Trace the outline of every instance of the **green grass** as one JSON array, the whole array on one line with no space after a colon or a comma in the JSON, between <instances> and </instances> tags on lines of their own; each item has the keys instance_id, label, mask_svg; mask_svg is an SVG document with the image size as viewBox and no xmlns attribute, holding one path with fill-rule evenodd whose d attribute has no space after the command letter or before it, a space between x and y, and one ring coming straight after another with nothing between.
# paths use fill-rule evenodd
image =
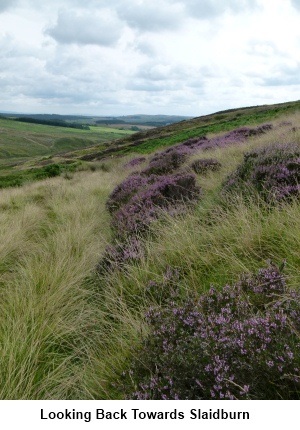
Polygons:
<instances>
[{"instance_id":1,"label":"green grass","mask_svg":"<svg viewBox=\"0 0 300 430\"><path fill-rule=\"evenodd\" d=\"M123 136L124 135L131 135L135 132L131 131L133 130L115 128L111 127L99 126L90 126L90 131L94 133L98 133L102 134L106 133L109 135L116 135L118 138Z\"/></svg>"},{"instance_id":2,"label":"green grass","mask_svg":"<svg viewBox=\"0 0 300 430\"><path fill-rule=\"evenodd\" d=\"M284 113L289 112L293 108L287 109L289 108L279 109L280 108L263 111L258 111L251 114L238 116L237 118L229 119L223 119L223 115L216 115L214 120L218 120L207 125L195 126L165 137L165 136L155 139L150 139L143 143L135 147L129 147L123 150L125 152L136 152L144 154L150 153L154 151L189 139L189 138L205 136L208 134L215 134L232 130L241 126L255 126L268 121L274 120Z\"/></svg>"},{"instance_id":3,"label":"green grass","mask_svg":"<svg viewBox=\"0 0 300 430\"><path fill-rule=\"evenodd\" d=\"M121 137L131 135L133 131L111 129L107 127L91 127L91 130L81 130L69 128L25 123L0 118L0 187L20 185L28 181L46 177L43 173L45 169L43 166L43 157L54 157L72 151L78 150L97 145L98 149L102 150L110 142ZM66 167L62 170L70 170L70 167ZM64 160L59 160L59 163L64 164ZM57 160L52 160L52 163L57 163Z\"/></svg>"},{"instance_id":4,"label":"green grass","mask_svg":"<svg viewBox=\"0 0 300 430\"><path fill-rule=\"evenodd\" d=\"M21 161L25 158L29 158L46 155L53 155L62 152L70 151L114 140L126 135L132 134L132 132L127 130L125 131L99 127L91 127L91 130L83 130L34 124L23 123L6 119L0 118L0 158L9 160L12 159L20 159Z\"/></svg>"}]
</instances>

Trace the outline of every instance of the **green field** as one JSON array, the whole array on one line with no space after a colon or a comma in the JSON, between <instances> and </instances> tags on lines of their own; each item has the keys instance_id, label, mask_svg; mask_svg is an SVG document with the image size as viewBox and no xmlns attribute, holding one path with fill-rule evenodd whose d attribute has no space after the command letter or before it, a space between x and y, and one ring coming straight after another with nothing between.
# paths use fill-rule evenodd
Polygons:
<instances>
[{"instance_id":1,"label":"green field","mask_svg":"<svg viewBox=\"0 0 300 430\"><path fill-rule=\"evenodd\" d=\"M88 130L60 127L19 122L8 119L4 119L0 117L0 188L11 186L20 185L26 182L47 177L48 164L61 164L58 171L73 171L77 164L76 159L70 166L65 154L71 151L92 147L96 147L100 150L104 150L112 141L135 133L129 130L120 130L107 127L101 127L93 126Z\"/></svg>"},{"instance_id":2,"label":"green field","mask_svg":"<svg viewBox=\"0 0 300 430\"><path fill-rule=\"evenodd\" d=\"M106 127L91 127L91 130L84 130L35 124L23 123L6 119L0 118L0 155L2 164L4 159L18 159L31 158L36 156L51 155L59 153L78 149L94 145L99 145L134 133L129 130L119 130Z\"/></svg>"}]
</instances>

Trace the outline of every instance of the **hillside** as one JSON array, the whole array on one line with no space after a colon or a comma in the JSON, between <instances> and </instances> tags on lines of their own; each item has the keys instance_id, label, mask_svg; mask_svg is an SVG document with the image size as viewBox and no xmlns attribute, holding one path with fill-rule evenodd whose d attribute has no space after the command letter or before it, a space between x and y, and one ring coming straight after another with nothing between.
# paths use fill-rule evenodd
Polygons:
<instances>
[{"instance_id":1,"label":"hillside","mask_svg":"<svg viewBox=\"0 0 300 430\"><path fill-rule=\"evenodd\" d=\"M77 164L72 171L57 171L55 177L0 191L0 224L2 233L0 251L1 313L0 319L1 359L0 396L4 399L300 399L300 352L299 347L300 287L300 188L300 101L280 105L253 107L216 113L126 137L110 143L49 156L50 166L66 161ZM41 163L41 154L34 153L28 162Z\"/></svg>"},{"instance_id":2,"label":"hillside","mask_svg":"<svg viewBox=\"0 0 300 430\"><path fill-rule=\"evenodd\" d=\"M278 118L285 115L299 111L300 101L291 102L273 105L266 105L227 110L183 121L167 126L138 133L126 138L119 139L104 151L99 151L98 148L91 148L81 153L85 153L82 159L87 160L94 160L103 158L111 154L126 154L134 152L147 154L161 148L169 146L194 137L204 136L209 133L216 133L228 131L240 126L251 125L255 125Z\"/></svg>"},{"instance_id":3,"label":"hillside","mask_svg":"<svg viewBox=\"0 0 300 430\"><path fill-rule=\"evenodd\" d=\"M73 151L79 149L97 146L98 149L104 149L110 142L123 136L131 134L135 132L128 130L121 130L104 127L91 126L88 130L83 130L71 128L20 122L0 117L0 188L13 185L18 185L31 180L42 178L48 176L47 169L53 172L57 169L61 171L69 170L73 170L81 163L66 160L60 156L69 151ZM54 164L54 168L48 167Z\"/></svg>"}]
</instances>

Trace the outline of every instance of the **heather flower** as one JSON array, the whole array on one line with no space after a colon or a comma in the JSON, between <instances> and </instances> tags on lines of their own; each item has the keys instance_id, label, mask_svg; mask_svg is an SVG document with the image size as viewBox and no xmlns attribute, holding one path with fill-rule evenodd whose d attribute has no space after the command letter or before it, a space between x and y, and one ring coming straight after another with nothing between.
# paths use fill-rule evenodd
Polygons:
<instances>
[{"instance_id":1,"label":"heather flower","mask_svg":"<svg viewBox=\"0 0 300 430\"><path fill-rule=\"evenodd\" d=\"M289 144L281 144L273 145L245 154L244 161L233 174L229 176L224 184L224 191L229 192L235 190L244 190L248 193L251 188L256 189L267 202L286 200L293 196L299 196L300 188L300 147L291 143Z\"/></svg>"},{"instance_id":2,"label":"heather flower","mask_svg":"<svg viewBox=\"0 0 300 430\"><path fill-rule=\"evenodd\" d=\"M133 399L250 399L299 399L300 395L299 369L300 355L299 327L300 323L300 296L298 292L288 290L282 273L275 266L271 265L266 269L260 270L256 275L243 277L239 282L232 286L226 286L221 290L212 289L202 296L179 303L174 296L165 302L164 307L152 307L145 316L149 326L149 334L143 341L140 349L130 369L130 379L125 371L123 386Z\"/></svg>"},{"instance_id":3,"label":"heather flower","mask_svg":"<svg viewBox=\"0 0 300 430\"><path fill-rule=\"evenodd\" d=\"M186 160L188 155L190 154L190 150L186 147L182 147L176 146L178 147L173 147L166 150L160 153L155 155L150 161L148 167L144 170L143 170L142 174L147 175L153 175L151 174L159 175L163 175L175 172Z\"/></svg>"},{"instance_id":4,"label":"heather flower","mask_svg":"<svg viewBox=\"0 0 300 430\"><path fill-rule=\"evenodd\" d=\"M123 166L126 168L130 168L135 167L141 164L146 161L146 158L144 157L137 157L131 160Z\"/></svg>"},{"instance_id":5,"label":"heather flower","mask_svg":"<svg viewBox=\"0 0 300 430\"><path fill-rule=\"evenodd\" d=\"M143 258L145 254L143 245L141 241L136 237L131 237L123 242L119 242L115 241L115 243L111 245L107 246L103 256L96 268L97 273L102 274L106 272L116 270L120 270L124 265L134 261L138 261Z\"/></svg>"},{"instance_id":6,"label":"heather flower","mask_svg":"<svg viewBox=\"0 0 300 430\"><path fill-rule=\"evenodd\" d=\"M198 199L201 193L199 188L196 184L195 177L190 174L176 174L178 175L159 176L154 179L151 175L151 181L148 180L148 186L140 190L130 199L128 203L123 205L119 210L114 213L112 224L118 236L123 237L127 235L134 235L142 233L148 229L152 221L158 219L162 210L169 212L173 214L180 213L185 210L185 205Z\"/></svg>"},{"instance_id":7,"label":"heather flower","mask_svg":"<svg viewBox=\"0 0 300 430\"><path fill-rule=\"evenodd\" d=\"M134 173L127 178L120 184L116 187L110 195L106 205L110 213L112 213L119 209L122 205L126 204L141 188L145 187L156 179L153 176L149 178L139 175L141 174Z\"/></svg>"},{"instance_id":8,"label":"heather flower","mask_svg":"<svg viewBox=\"0 0 300 430\"><path fill-rule=\"evenodd\" d=\"M165 271L163 275L162 280L159 282L152 280L149 281L146 287L146 294L159 302L165 301L169 299L178 297L179 291L180 273L179 269L168 266Z\"/></svg>"}]
</instances>

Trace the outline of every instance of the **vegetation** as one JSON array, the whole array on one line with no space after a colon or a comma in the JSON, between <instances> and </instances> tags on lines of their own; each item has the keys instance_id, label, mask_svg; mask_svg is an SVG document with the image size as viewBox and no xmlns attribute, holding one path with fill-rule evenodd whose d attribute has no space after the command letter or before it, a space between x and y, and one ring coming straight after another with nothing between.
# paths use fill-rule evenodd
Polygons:
<instances>
[{"instance_id":1,"label":"vegetation","mask_svg":"<svg viewBox=\"0 0 300 430\"><path fill-rule=\"evenodd\" d=\"M68 123L62 120L49 120L37 119L29 117L19 117L14 120L21 122L37 124L42 124L51 126L62 127L74 128L84 130L89 130L89 128L87 125L79 124Z\"/></svg>"},{"instance_id":2,"label":"vegetation","mask_svg":"<svg viewBox=\"0 0 300 430\"><path fill-rule=\"evenodd\" d=\"M93 383L97 387L101 382L96 379L92 383L97 366L98 349L102 342L102 334L98 324L102 317L102 311L93 293L89 279L109 237L108 218L105 209L105 204L113 179L111 174L100 170L92 173L81 172L69 180L58 177L35 183L16 189L3 190L0 197L2 238L0 247L1 313L0 321L1 357L1 372L0 395L1 399L71 399L90 398L97 395L93 390Z\"/></svg>"},{"instance_id":3,"label":"vegetation","mask_svg":"<svg viewBox=\"0 0 300 430\"><path fill-rule=\"evenodd\" d=\"M243 192L247 194L251 193L251 188L253 188L263 196L263 198L269 201L276 200L278 201L287 199L293 196L298 196L300 191L300 149L298 145L293 143L283 144L276 143L269 146L245 154L244 161L232 175L228 179L224 188L228 193L235 189L243 190Z\"/></svg>"},{"instance_id":4,"label":"vegetation","mask_svg":"<svg viewBox=\"0 0 300 430\"><path fill-rule=\"evenodd\" d=\"M2 189L0 195L0 222L2 235L0 250L1 315L0 320L1 369L0 390L2 399L118 399L124 398L179 399L239 398L254 399L300 399L299 367L300 204L297 192L281 200L265 198L269 189L298 185L290 182L298 178L300 141L299 114L291 112L298 106L292 103L288 107L248 108L244 110L216 114L209 118L215 133L195 133L201 119L174 126L164 151L149 155L142 155L155 146L152 138L132 147L133 141L119 142L99 151L99 159L109 149L115 148L118 155L127 147L132 149L125 157L112 157L90 163L81 160L73 171L64 171L61 163L46 164L42 169L48 178L16 188ZM253 123L241 121L251 114ZM200 161L204 169L192 169ZM170 146L172 138L179 144ZM265 120L273 122L262 127Z\"/></svg>"},{"instance_id":5,"label":"vegetation","mask_svg":"<svg viewBox=\"0 0 300 430\"><path fill-rule=\"evenodd\" d=\"M49 171L57 169L56 165L59 165L61 173L73 171L75 167L83 163L68 154L70 151L79 150L92 146L104 149L108 142L133 132L126 130L120 130L97 127L90 127L90 130L80 130L79 128L55 127L48 125L42 125L38 123L40 120L34 120L34 123L14 121L0 117L0 188L12 186L19 186L29 181L49 177ZM48 167L52 164L53 168Z\"/></svg>"},{"instance_id":6,"label":"vegetation","mask_svg":"<svg viewBox=\"0 0 300 430\"><path fill-rule=\"evenodd\" d=\"M2 175L0 179L0 188L20 186L29 182L57 176L62 174L67 175L74 172L80 168L82 164L77 161L69 163L62 162L58 164L56 163L51 164L37 168L32 168L25 170L18 170L8 175Z\"/></svg>"},{"instance_id":7,"label":"vegetation","mask_svg":"<svg viewBox=\"0 0 300 430\"><path fill-rule=\"evenodd\" d=\"M299 337L300 297L299 293L287 289L283 277L275 266L260 270L257 275L245 278L233 286L227 286L218 291L213 288L198 298L185 300L183 304L176 303L176 279L170 286L171 278L169 273L169 288L173 289L172 299L163 306L152 307L146 316L150 331L143 343L139 355L126 375L125 392L131 388L130 397L140 400L155 399L207 399L286 399L299 398L299 381L300 350ZM159 284L152 287L159 288Z\"/></svg>"},{"instance_id":8,"label":"vegetation","mask_svg":"<svg viewBox=\"0 0 300 430\"><path fill-rule=\"evenodd\" d=\"M141 132L119 140L103 151L93 148L87 149L81 159L88 160L92 160L104 158L112 154L129 154L133 153L148 154L159 149L173 145L193 138L197 138L212 134L233 130L239 127L252 126L256 126L275 119L280 118L298 111L300 107L300 102L296 101L274 105L242 108L238 109L232 109L196 118L183 121L163 127Z\"/></svg>"}]
</instances>

